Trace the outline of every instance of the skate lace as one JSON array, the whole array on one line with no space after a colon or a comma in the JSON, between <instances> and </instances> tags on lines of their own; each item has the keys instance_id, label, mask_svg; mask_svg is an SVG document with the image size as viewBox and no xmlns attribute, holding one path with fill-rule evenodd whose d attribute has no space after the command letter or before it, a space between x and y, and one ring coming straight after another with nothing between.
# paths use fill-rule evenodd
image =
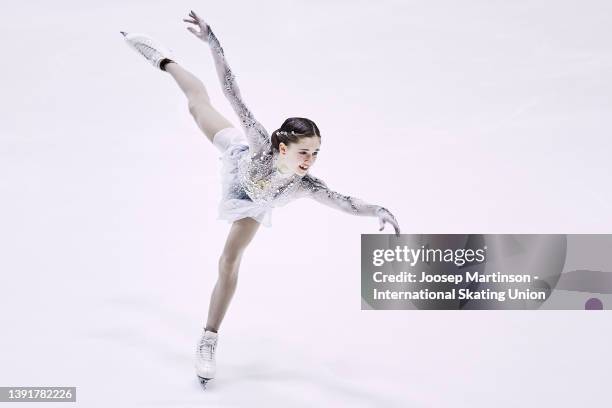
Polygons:
<instances>
[{"instance_id":1,"label":"skate lace","mask_svg":"<svg viewBox=\"0 0 612 408\"><path fill-rule=\"evenodd\" d=\"M213 360L214 355L216 347L216 341L202 337L199 343L197 351L198 357L204 360L208 361Z\"/></svg>"},{"instance_id":2,"label":"skate lace","mask_svg":"<svg viewBox=\"0 0 612 408\"><path fill-rule=\"evenodd\" d=\"M140 42L135 44L135 47L139 53L140 52L145 58L149 59L153 55L159 51L155 49L155 48L146 43L142 42Z\"/></svg>"}]
</instances>

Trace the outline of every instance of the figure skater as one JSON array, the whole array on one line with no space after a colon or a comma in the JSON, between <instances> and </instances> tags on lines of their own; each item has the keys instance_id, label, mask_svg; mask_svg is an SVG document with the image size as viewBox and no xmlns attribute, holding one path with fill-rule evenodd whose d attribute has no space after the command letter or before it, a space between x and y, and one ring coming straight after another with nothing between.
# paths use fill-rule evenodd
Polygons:
<instances>
[{"instance_id":1,"label":"figure skater","mask_svg":"<svg viewBox=\"0 0 612 408\"><path fill-rule=\"evenodd\" d=\"M204 84L196 77L170 58L166 50L147 36L122 32L128 44L156 67L170 74L187 97L189 110L201 130L221 153L222 163L222 198L219 208L219 217L232 223L224 248L219 260L219 275L211 296L207 322L196 347L196 372L202 386L215 377L216 365L215 354L220 326L236 288L239 268L243 253L253 238L260 224L270 225L271 209L300 197L309 197L321 203L354 215L377 217L382 231L386 223L390 223L399 235L399 226L391 212L381 206L368 204L356 198L340 194L329 189L322 180L311 175L309 171L316 161L321 142L321 135L315 123L309 119L296 117L289 118L270 136L264 127L255 118L244 102L220 44L209 25L192 11L184 21L192 26L186 28L210 47L219 79L224 93L240 121L243 132L237 129L213 107Z\"/></svg>"}]
</instances>

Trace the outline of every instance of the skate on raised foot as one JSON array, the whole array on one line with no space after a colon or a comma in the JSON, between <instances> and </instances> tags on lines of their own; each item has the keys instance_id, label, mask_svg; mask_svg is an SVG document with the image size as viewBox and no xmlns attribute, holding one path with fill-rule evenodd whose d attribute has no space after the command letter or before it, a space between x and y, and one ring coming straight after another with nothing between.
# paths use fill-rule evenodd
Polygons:
<instances>
[{"instance_id":1,"label":"skate on raised foot","mask_svg":"<svg viewBox=\"0 0 612 408\"><path fill-rule=\"evenodd\" d=\"M217 333L205 330L202 334L196 348L195 359L195 367L197 376L202 387L205 389L208 382L215 377L216 371L216 357L215 355L218 337Z\"/></svg>"},{"instance_id":2,"label":"skate on raised foot","mask_svg":"<svg viewBox=\"0 0 612 408\"><path fill-rule=\"evenodd\" d=\"M154 66L161 69L160 64L164 59L170 59L170 51L161 45L156 43L153 39L143 34L129 33L121 31L119 32L124 36L126 41L130 47L142 55Z\"/></svg>"}]
</instances>

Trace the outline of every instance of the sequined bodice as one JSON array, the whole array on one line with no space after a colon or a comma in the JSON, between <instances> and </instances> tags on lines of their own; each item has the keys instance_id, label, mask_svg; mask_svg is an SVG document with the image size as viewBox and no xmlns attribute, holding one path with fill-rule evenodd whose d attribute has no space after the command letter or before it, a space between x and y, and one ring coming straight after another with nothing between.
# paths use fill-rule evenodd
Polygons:
<instances>
[{"instance_id":1,"label":"sequined bodice","mask_svg":"<svg viewBox=\"0 0 612 408\"><path fill-rule=\"evenodd\" d=\"M302 177L298 175L294 174L288 176L283 174L275 167L274 162L275 157L271 150L271 146L267 146L259 152L253 155L249 154L245 154L240 161L239 166L239 178L243 188L246 193L253 202L274 206L283 205L295 198L299 189Z\"/></svg>"},{"instance_id":2,"label":"sequined bodice","mask_svg":"<svg viewBox=\"0 0 612 408\"><path fill-rule=\"evenodd\" d=\"M272 148L270 136L262 124L256 120L253 114L247 107L242 98L234 76L228 64L221 45L210 27L207 41L210 46L216 69L224 94L238 117L248 143L248 150L240 157L238 165L239 186L254 203L269 207L281 205L298 197L308 196L322 203L354 215L375 216L382 207L366 203L354 197L343 195L329 189L323 181L311 175L300 176L296 174L286 176L280 173L274 164L275 158Z\"/></svg>"}]
</instances>

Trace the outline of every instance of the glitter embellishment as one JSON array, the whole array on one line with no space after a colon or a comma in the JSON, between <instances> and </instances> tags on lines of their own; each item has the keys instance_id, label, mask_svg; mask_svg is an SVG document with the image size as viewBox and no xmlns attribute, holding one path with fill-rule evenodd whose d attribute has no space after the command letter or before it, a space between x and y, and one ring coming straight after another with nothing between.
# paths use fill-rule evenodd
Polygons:
<instances>
[{"instance_id":1,"label":"glitter embellishment","mask_svg":"<svg viewBox=\"0 0 612 408\"><path fill-rule=\"evenodd\" d=\"M377 211L382 207L368 204L356 198L340 194L329 189L323 181L309 174L302 176L295 174L288 176L281 174L275 166L275 160L278 153L273 149L268 132L255 118L242 99L235 77L227 62L222 48L218 40L209 27L208 42L212 52L218 77L221 83L223 92L239 119L249 147L244 146L235 154L229 156L228 160L236 160L236 166L229 166L237 169L237 177L232 178L232 185L227 186L234 196L239 197L243 191L253 203L264 208L270 208L281 205L300 197L310 197L321 203L354 215L377 216ZM300 135L294 132L290 132L294 135Z\"/></svg>"}]
</instances>

